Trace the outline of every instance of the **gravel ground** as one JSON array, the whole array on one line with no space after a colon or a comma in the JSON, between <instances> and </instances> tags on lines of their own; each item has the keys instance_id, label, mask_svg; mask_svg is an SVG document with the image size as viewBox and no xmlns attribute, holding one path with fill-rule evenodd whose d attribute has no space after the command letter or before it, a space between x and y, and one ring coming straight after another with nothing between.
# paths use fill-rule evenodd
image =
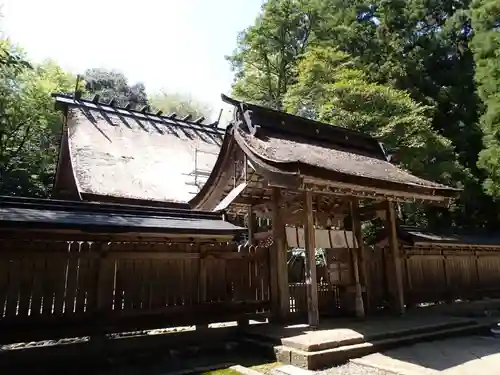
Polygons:
<instances>
[{"instance_id":1,"label":"gravel ground","mask_svg":"<svg viewBox=\"0 0 500 375\"><path fill-rule=\"evenodd\" d=\"M358 365L353 363L349 363L340 367L335 367L315 373L318 375L396 375L393 373L384 371L369 367L363 366Z\"/></svg>"}]
</instances>

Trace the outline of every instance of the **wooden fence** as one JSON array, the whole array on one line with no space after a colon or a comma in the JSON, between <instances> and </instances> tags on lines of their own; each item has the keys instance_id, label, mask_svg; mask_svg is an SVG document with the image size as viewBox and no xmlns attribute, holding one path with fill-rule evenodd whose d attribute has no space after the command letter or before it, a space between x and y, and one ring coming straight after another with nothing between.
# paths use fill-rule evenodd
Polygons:
<instances>
[{"instance_id":1,"label":"wooden fence","mask_svg":"<svg viewBox=\"0 0 500 375\"><path fill-rule=\"evenodd\" d=\"M30 240L0 238L0 335L3 340L13 340L32 339L33 330L50 331L51 336L65 336L69 334L86 334L166 327L180 325L204 324L217 321L235 320L250 313L257 314L268 312L269 303L269 257L267 248L256 248L247 253L237 253L235 245L221 244L170 243L152 242L127 242L47 240L42 239Z\"/></svg>"},{"instance_id":2,"label":"wooden fence","mask_svg":"<svg viewBox=\"0 0 500 375\"><path fill-rule=\"evenodd\" d=\"M472 248L430 248L402 246L400 250L405 304L410 307L420 304L480 299L489 297L494 298L500 297L500 249L479 250ZM379 308L387 308L391 306L390 290L394 283L393 261L388 249L377 248L373 249L367 248L366 255L366 288L369 298L365 306L373 312ZM352 313L354 305L353 288L344 288L324 282L318 282L318 301L321 314L334 316L339 314ZM290 314L307 315L307 307L305 283L291 283L289 287L290 291Z\"/></svg>"},{"instance_id":3,"label":"wooden fence","mask_svg":"<svg viewBox=\"0 0 500 375\"><path fill-rule=\"evenodd\" d=\"M402 246L400 250L404 293L406 305L410 306L425 303L449 302L456 300L469 300L500 296L500 249L488 249L457 247L458 248L416 247ZM391 277L390 256L387 249L376 249L370 254L369 263L369 279L370 297L374 306L383 304L387 305L389 300L388 294Z\"/></svg>"}]
</instances>

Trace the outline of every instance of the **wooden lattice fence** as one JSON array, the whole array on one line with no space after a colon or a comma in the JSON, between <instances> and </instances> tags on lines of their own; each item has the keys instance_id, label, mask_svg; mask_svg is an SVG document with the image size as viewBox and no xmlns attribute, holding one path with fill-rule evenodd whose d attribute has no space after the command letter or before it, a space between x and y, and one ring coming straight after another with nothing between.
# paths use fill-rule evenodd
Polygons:
<instances>
[{"instance_id":1,"label":"wooden lattice fence","mask_svg":"<svg viewBox=\"0 0 500 375\"><path fill-rule=\"evenodd\" d=\"M409 306L425 303L450 302L456 300L469 300L500 296L500 249L482 249L478 247L458 247L454 248L434 247L420 247L402 246L400 250L405 302ZM390 300L389 294L391 279L391 263L389 251L385 249L375 249L371 252L367 262L368 270L370 298L373 306L387 305Z\"/></svg>"},{"instance_id":2,"label":"wooden lattice fence","mask_svg":"<svg viewBox=\"0 0 500 375\"><path fill-rule=\"evenodd\" d=\"M408 307L423 304L449 302L457 300L469 300L500 297L500 249L456 248L419 247L401 246L401 264L405 302ZM394 284L393 273L393 259L387 248L367 248L365 253L366 259L366 292L365 297L366 307L371 314L380 308L390 308L393 301L391 294L391 288ZM340 313L353 313L353 286L344 288L323 281L318 283L318 303L321 314L334 316ZM307 311L307 303L305 283L289 283L290 299L290 314L305 315ZM318 272L322 271L319 266Z\"/></svg>"},{"instance_id":3,"label":"wooden lattice fence","mask_svg":"<svg viewBox=\"0 0 500 375\"><path fill-rule=\"evenodd\" d=\"M139 329L168 327L183 324L204 324L217 321L236 320L248 314L260 314L269 311L269 249L252 247L247 253L237 253L235 244L215 243L180 243L139 241L135 242L94 241L30 239L0 239L0 337L7 335L9 340L23 339L22 330L28 336L35 330L43 328L53 331L51 335L69 335L71 330L87 334Z\"/></svg>"}]
</instances>

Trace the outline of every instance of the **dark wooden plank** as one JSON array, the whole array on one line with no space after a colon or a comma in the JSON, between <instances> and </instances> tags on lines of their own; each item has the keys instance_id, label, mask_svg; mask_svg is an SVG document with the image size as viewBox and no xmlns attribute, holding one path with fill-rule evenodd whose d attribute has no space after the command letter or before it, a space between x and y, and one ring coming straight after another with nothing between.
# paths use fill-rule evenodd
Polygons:
<instances>
[{"instance_id":1,"label":"dark wooden plank","mask_svg":"<svg viewBox=\"0 0 500 375\"><path fill-rule=\"evenodd\" d=\"M77 287L75 303L75 313L80 314L85 313L86 309L87 292L91 283L89 279L94 278L94 276L91 271L91 263L92 261L88 259L80 258L78 262L78 268ZM80 254L86 254L90 252L90 246L88 242L83 242L80 246Z\"/></svg>"},{"instance_id":2,"label":"dark wooden plank","mask_svg":"<svg viewBox=\"0 0 500 375\"><path fill-rule=\"evenodd\" d=\"M310 326L315 327L319 324L318 295L316 269L316 260L315 255L316 251L315 242L315 231L313 219L313 214L312 193L308 191L305 193L304 202L304 223L305 251L305 269L306 291L308 311L308 322Z\"/></svg>"},{"instance_id":3,"label":"dark wooden plank","mask_svg":"<svg viewBox=\"0 0 500 375\"><path fill-rule=\"evenodd\" d=\"M274 242L275 262L271 267L276 272L277 280L277 296L279 303L279 311L278 309L279 316L282 320L286 320L290 309L289 306L289 297L288 274L287 259L286 236L285 232L284 219L281 210L282 196L280 188L273 188L273 205L272 209L273 213L273 220L272 225Z\"/></svg>"},{"instance_id":4,"label":"dark wooden plank","mask_svg":"<svg viewBox=\"0 0 500 375\"><path fill-rule=\"evenodd\" d=\"M11 259L9 267L9 276L7 296L5 314L6 317L15 317L17 314L18 303L20 288L20 275L22 260L16 259Z\"/></svg>"},{"instance_id":5,"label":"dark wooden plank","mask_svg":"<svg viewBox=\"0 0 500 375\"><path fill-rule=\"evenodd\" d=\"M55 279L57 276L57 270L56 268L57 262L51 261L45 258L45 273L43 279L43 285L42 300L43 298L42 307L42 315L52 315L54 295L55 283Z\"/></svg>"},{"instance_id":6,"label":"dark wooden plank","mask_svg":"<svg viewBox=\"0 0 500 375\"><path fill-rule=\"evenodd\" d=\"M21 270L20 291L19 302L18 315L28 318L29 316L29 310L32 291L33 272L34 264L33 260L28 258L21 260Z\"/></svg>"},{"instance_id":7,"label":"dark wooden plank","mask_svg":"<svg viewBox=\"0 0 500 375\"><path fill-rule=\"evenodd\" d=\"M387 201L387 214L386 227L388 230L390 247L392 264L394 273L396 293L395 294L394 307L398 313L403 314L405 313L404 293L401 269L400 252L397 234L396 221L396 212L394 202Z\"/></svg>"},{"instance_id":8,"label":"dark wooden plank","mask_svg":"<svg viewBox=\"0 0 500 375\"><path fill-rule=\"evenodd\" d=\"M156 262L152 262L153 268L152 274L154 275L153 286L152 308L158 308L164 306L164 299L165 291L163 286L162 273L163 266L162 262Z\"/></svg>"},{"instance_id":9,"label":"dark wooden plank","mask_svg":"<svg viewBox=\"0 0 500 375\"><path fill-rule=\"evenodd\" d=\"M359 245L351 250L352 267L353 271L353 275L355 286L355 309L357 317L365 317L363 296L362 295L362 289L360 281L360 251L363 247L363 240L361 230L361 224L359 216L356 211L357 203L350 202L350 208L352 223L353 233ZM364 273L366 274L366 267Z\"/></svg>"},{"instance_id":10,"label":"dark wooden plank","mask_svg":"<svg viewBox=\"0 0 500 375\"><path fill-rule=\"evenodd\" d=\"M123 266L124 261L115 261L115 276L114 297L113 308L114 312L121 311L124 307L124 270Z\"/></svg>"},{"instance_id":11,"label":"dark wooden plank","mask_svg":"<svg viewBox=\"0 0 500 375\"><path fill-rule=\"evenodd\" d=\"M133 309L133 294L135 279L134 281L135 273L135 265L134 260L127 260L122 262L122 272L123 270L122 277L124 302L124 306L123 310L128 311Z\"/></svg>"},{"instance_id":12,"label":"dark wooden plank","mask_svg":"<svg viewBox=\"0 0 500 375\"><path fill-rule=\"evenodd\" d=\"M56 267L58 275L57 280L57 285L55 290L54 303L54 315L59 316L63 314L64 308L64 304L65 294L67 279L68 257L69 251L69 243L65 242L58 245L60 246L59 250L60 250L59 258L55 261L57 265Z\"/></svg>"},{"instance_id":13,"label":"dark wooden plank","mask_svg":"<svg viewBox=\"0 0 500 375\"><path fill-rule=\"evenodd\" d=\"M75 312L75 301L77 293L78 281L78 269L79 259L74 257L68 257L67 278L66 283L67 281L66 289L64 305L64 316L73 315ZM73 255L75 254L79 254L80 246L78 242L75 241L70 244L69 250L69 254Z\"/></svg>"}]
</instances>

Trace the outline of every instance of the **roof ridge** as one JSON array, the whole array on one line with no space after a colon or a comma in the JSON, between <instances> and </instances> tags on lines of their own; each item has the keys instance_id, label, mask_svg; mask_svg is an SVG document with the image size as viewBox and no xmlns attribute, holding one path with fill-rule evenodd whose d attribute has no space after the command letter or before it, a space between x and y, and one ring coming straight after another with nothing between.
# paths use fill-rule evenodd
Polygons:
<instances>
[{"instance_id":1,"label":"roof ridge","mask_svg":"<svg viewBox=\"0 0 500 375\"><path fill-rule=\"evenodd\" d=\"M374 137L356 130L346 128L336 125L326 123L259 105L240 101L226 96L222 93L221 97L223 101L236 107L243 118L241 119L249 128L250 133L254 135L258 128L262 127L264 130L288 134L322 142L333 143L352 149L357 149L361 151L369 152L371 157L375 157L383 160L387 160L387 156L380 142ZM267 115L266 122L261 118ZM270 117L274 121L268 121Z\"/></svg>"},{"instance_id":2,"label":"roof ridge","mask_svg":"<svg viewBox=\"0 0 500 375\"><path fill-rule=\"evenodd\" d=\"M153 113L148 111L150 108L148 104L141 110L134 109L125 107L117 106L112 103L103 103L99 101L99 95L92 100L84 99L61 93L53 93L52 96L56 102L56 109L60 109L66 106L84 107L88 109L106 112L112 114L117 114L163 124L166 123L171 126L185 127L195 130L223 135L225 133L225 129L218 127L218 121L209 124L201 122L206 119L201 117L192 122L189 118L178 118L174 113L166 117L159 112Z\"/></svg>"}]
</instances>

